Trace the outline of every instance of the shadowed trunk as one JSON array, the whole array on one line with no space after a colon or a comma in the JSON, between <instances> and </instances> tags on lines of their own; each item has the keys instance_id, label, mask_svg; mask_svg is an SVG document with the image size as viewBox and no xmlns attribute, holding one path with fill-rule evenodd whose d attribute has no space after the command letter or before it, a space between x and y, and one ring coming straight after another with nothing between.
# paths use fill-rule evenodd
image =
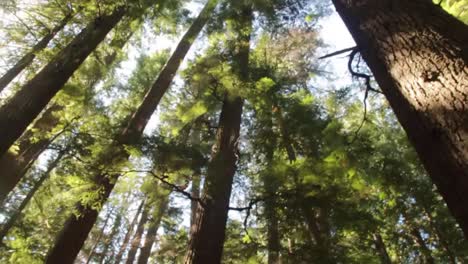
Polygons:
<instances>
[{"instance_id":1,"label":"shadowed trunk","mask_svg":"<svg viewBox=\"0 0 468 264\"><path fill-rule=\"evenodd\" d=\"M0 231L0 246L3 239L7 234L20 217L24 209L35 194L49 176L50 174L56 167L62 158L65 154L65 152L60 152L59 154L49 166L46 172L44 172L36 183L34 183L33 187L26 196L23 200L18 208L15 212L10 218L2 227Z\"/></svg>"},{"instance_id":2,"label":"shadowed trunk","mask_svg":"<svg viewBox=\"0 0 468 264\"><path fill-rule=\"evenodd\" d=\"M29 81L9 100L0 109L0 143L0 156L3 156L15 141L22 134L29 124L33 121L89 55L105 37L110 30L120 21L126 12L125 7L118 7L112 14L103 16L97 18L84 29L58 54L38 73Z\"/></svg>"},{"instance_id":3,"label":"shadowed trunk","mask_svg":"<svg viewBox=\"0 0 468 264\"><path fill-rule=\"evenodd\" d=\"M138 209L132 221L121 245L115 259L115 264L120 264L122 257L128 245L128 243L130 240L133 229L136 225L141 212L144 205L145 201L142 201L138 208Z\"/></svg>"},{"instance_id":4,"label":"shadowed trunk","mask_svg":"<svg viewBox=\"0 0 468 264\"><path fill-rule=\"evenodd\" d=\"M381 263L384 264L392 264L391 259L388 254L385 244L380 234L376 233L374 235L374 244L377 251L381 260Z\"/></svg>"},{"instance_id":5,"label":"shadowed trunk","mask_svg":"<svg viewBox=\"0 0 468 264\"><path fill-rule=\"evenodd\" d=\"M236 169L239 134L243 107L243 99L238 96L233 96L226 94L224 99L217 130L216 140L208 167L202 197L203 206L199 206L196 217L194 233L190 240L188 251L186 256L185 263L197 263L201 264L214 263L221 263L227 217L229 209L229 203L233 180ZM243 6L238 18L236 33L238 34L236 54L234 56L234 69L242 82L247 82L249 73L248 69L250 48L250 36L252 25L252 7L250 6Z\"/></svg>"},{"instance_id":6,"label":"shadowed trunk","mask_svg":"<svg viewBox=\"0 0 468 264\"><path fill-rule=\"evenodd\" d=\"M164 190L161 191L165 193L160 195L163 197L159 197L160 201L159 200L154 209L153 218L150 222L150 225L147 232L144 243L140 251L140 254L137 263L140 264L147 264L150 256L152 247L156 240L157 232L159 228L162 219L167 209L169 201L169 193Z\"/></svg>"},{"instance_id":7,"label":"shadowed trunk","mask_svg":"<svg viewBox=\"0 0 468 264\"><path fill-rule=\"evenodd\" d=\"M121 147L127 145L132 145L138 142L151 116L156 109L162 97L168 89L182 61L196 38L201 31L216 6L217 0L210 0L185 34L145 97L142 103L133 115L127 126L118 138L118 143L114 146L110 147L110 152L105 156L113 158L100 165L105 164L109 166L128 159L130 154ZM78 203L76 211L80 212L80 218L78 219L73 215L68 219L67 223L56 241L53 249L49 252L48 263L58 263L59 260L65 258L70 262L59 262L65 264L72 263L79 251L97 218L98 212L93 209ZM101 197L97 198L99 203L103 203L107 200L120 175L116 174L109 175L101 173L97 173L94 179L95 184L102 189ZM62 255L67 253L67 258ZM64 252L66 248L69 252Z\"/></svg>"},{"instance_id":8,"label":"shadowed trunk","mask_svg":"<svg viewBox=\"0 0 468 264\"><path fill-rule=\"evenodd\" d=\"M17 61L15 65L10 68L0 79L0 94L4 88L17 76L27 67L31 64L36 56L36 54L46 48L49 43L55 36L58 32L62 30L65 26L71 19L74 16L70 13L65 16L60 23L50 30L48 30L47 34L38 42L34 45L31 51L24 55L21 59Z\"/></svg>"},{"instance_id":9,"label":"shadowed trunk","mask_svg":"<svg viewBox=\"0 0 468 264\"><path fill-rule=\"evenodd\" d=\"M141 243L141 240L144 232L145 226L148 221L149 217L148 215L150 210L150 205L146 204L143 209L140 220L137 227L135 234L130 244L130 248L128 254L126 262L126 264L133 264L136 254Z\"/></svg>"},{"instance_id":10,"label":"shadowed trunk","mask_svg":"<svg viewBox=\"0 0 468 264\"><path fill-rule=\"evenodd\" d=\"M360 52L370 68L378 83L415 148L422 162L445 201L468 238L468 200L468 154L468 45L468 26L456 19L428 0L333 0L334 5L350 31L358 46Z\"/></svg>"}]
</instances>

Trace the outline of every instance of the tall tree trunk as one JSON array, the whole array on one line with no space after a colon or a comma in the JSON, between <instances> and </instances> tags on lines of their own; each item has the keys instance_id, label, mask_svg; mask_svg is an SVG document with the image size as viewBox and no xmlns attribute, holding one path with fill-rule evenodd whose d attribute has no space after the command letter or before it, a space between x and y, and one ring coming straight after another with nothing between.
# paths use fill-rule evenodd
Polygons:
<instances>
[{"instance_id":1,"label":"tall tree trunk","mask_svg":"<svg viewBox=\"0 0 468 264\"><path fill-rule=\"evenodd\" d=\"M358 46L360 52L367 63L417 152L423 164L467 237L468 237L468 199L466 195L468 191L468 54L468 26L456 19L428 0L333 0L334 5L350 31Z\"/></svg>"},{"instance_id":2,"label":"tall tree trunk","mask_svg":"<svg viewBox=\"0 0 468 264\"><path fill-rule=\"evenodd\" d=\"M36 56L36 54L46 48L49 43L55 36L58 32L62 30L65 26L73 17L72 13L68 13L60 22L60 23L50 30L48 30L47 34L38 42L33 46L33 48L18 61L17 61L15 65L10 68L4 75L0 77L0 94L4 88L17 76L27 67L31 64Z\"/></svg>"},{"instance_id":3,"label":"tall tree trunk","mask_svg":"<svg viewBox=\"0 0 468 264\"><path fill-rule=\"evenodd\" d=\"M107 34L122 18L126 12L126 7L118 7L112 14L102 16L97 18L84 29L58 54L38 73L29 81L4 105L0 109L0 143L0 156L4 155L15 141L24 131L31 122L35 119L54 96L63 86L82 63L104 38Z\"/></svg>"},{"instance_id":4,"label":"tall tree trunk","mask_svg":"<svg viewBox=\"0 0 468 264\"><path fill-rule=\"evenodd\" d=\"M144 207L141 216L140 220L133 238L130 244L130 249L127 257L126 264L133 264L136 254L141 243L141 241L145 228L146 223L147 223L149 218L148 216L150 209L151 209L149 204L147 203Z\"/></svg>"},{"instance_id":5,"label":"tall tree trunk","mask_svg":"<svg viewBox=\"0 0 468 264\"><path fill-rule=\"evenodd\" d=\"M133 229L136 225L141 212L144 206L145 202L144 199L139 206L137 211L132 221L121 245L117 254L115 258L115 264L120 264L122 257L128 245L128 243L130 240Z\"/></svg>"},{"instance_id":6,"label":"tall tree trunk","mask_svg":"<svg viewBox=\"0 0 468 264\"><path fill-rule=\"evenodd\" d=\"M100 243L108 224L110 219L113 212L112 211L114 210L111 210L108 214L102 228L100 230L95 242L90 251L90 253L87 259L86 264L89 264L96 252L96 250Z\"/></svg>"},{"instance_id":7,"label":"tall tree trunk","mask_svg":"<svg viewBox=\"0 0 468 264\"><path fill-rule=\"evenodd\" d=\"M140 264L147 264L150 256L153 245L156 240L156 236L162 219L167 209L169 201L169 192L166 192L166 190L162 190L163 194L160 195L163 197L159 197L159 200L154 208L153 218L150 223L145 239L144 243L140 251L140 254L137 263Z\"/></svg>"},{"instance_id":8,"label":"tall tree trunk","mask_svg":"<svg viewBox=\"0 0 468 264\"><path fill-rule=\"evenodd\" d=\"M59 154L53 161L49 166L47 170L42 174L38 181L34 184L32 188L23 200L18 208L15 212L10 218L2 227L0 231L0 245L2 244L1 242L6 235L20 217L23 211L29 202L44 182L49 176L52 171L56 168L62 158L65 154L65 152L60 152Z\"/></svg>"},{"instance_id":9,"label":"tall tree trunk","mask_svg":"<svg viewBox=\"0 0 468 264\"><path fill-rule=\"evenodd\" d=\"M185 261L186 264L191 263L221 263L227 217L229 209L229 203L233 180L236 168L239 135L243 106L243 99L238 96L234 96L226 94L224 100L219 120L216 140L208 167L202 196L203 206L199 206L197 214L195 231L189 242L189 246ZM234 69L242 82L247 82L249 78L249 70L250 36L252 25L252 8L249 4L243 6L237 22L238 24L236 29L238 35L236 53L234 56Z\"/></svg>"},{"instance_id":10,"label":"tall tree trunk","mask_svg":"<svg viewBox=\"0 0 468 264\"><path fill-rule=\"evenodd\" d=\"M186 55L194 41L206 23L216 6L217 0L210 0L185 34L159 75L156 81L146 95L143 101L130 120L128 125L121 134L118 139L117 150L111 155L112 159L107 161L107 165L111 165L115 162L128 159L129 155L122 147L124 145L131 145L138 142L152 114L156 109L162 97L168 89L182 61ZM77 220L75 216L71 216L55 243L54 247L49 254L48 263L56 263L60 260L62 264L72 263L93 225L98 214L96 210L78 203L77 209L80 213L80 218ZM95 184L103 190L100 197L96 199L103 204L108 198L120 175L116 174L110 175L100 173L96 175L94 180ZM66 257L62 255L67 253ZM66 258L67 261L62 260Z\"/></svg>"},{"instance_id":11,"label":"tall tree trunk","mask_svg":"<svg viewBox=\"0 0 468 264\"><path fill-rule=\"evenodd\" d=\"M375 233L374 236L374 244L377 251L381 260L381 263L384 264L392 264L391 259L388 254L386 247L381 235L379 233Z\"/></svg>"},{"instance_id":12,"label":"tall tree trunk","mask_svg":"<svg viewBox=\"0 0 468 264\"><path fill-rule=\"evenodd\" d=\"M278 185L274 184L275 179L270 179L273 177L266 177L264 184L266 191L267 197L268 197L265 201L265 215L267 223L267 240L268 260L268 264L280 264L280 252L281 248L279 232L276 199L275 194L277 190L277 186Z\"/></svg>"}]
</instances>

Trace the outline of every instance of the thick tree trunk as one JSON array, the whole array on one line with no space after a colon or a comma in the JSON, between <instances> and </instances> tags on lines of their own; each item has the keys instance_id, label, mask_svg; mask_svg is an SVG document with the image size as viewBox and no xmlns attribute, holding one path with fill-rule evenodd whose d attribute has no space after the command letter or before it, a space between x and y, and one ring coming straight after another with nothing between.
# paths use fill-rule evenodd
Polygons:
<instances>
[{"instance_id":1,"label":"thick tree trunk","mask_svg":"<svg viewBox=\"0 0 468 264\"><path fill-rule=\"evenodd\" d=\"M54 96L63 86L82 63L104 38L107 34L122 18L126 12L125 7L119 7L112 14L103 16L97 18L91 23L79 34L37 74L29 81L4 105L0 109L0 151L0 156L3 156L15 141L24 131L31 122L35 119Z\"/></svg>"},{"instance_id":2,"label":"thick tree trunk","mask_svg":"<svg viewBox=\"0 0 468 264\"><path fill-rule=\"evenodd\" d=\"M134 218L130 224L129 228L120 247L115 259L115 264L120 264L122 257L128 245L128 243L130 240L131 235L133 231L133 229L136 225L141 212L144 205L145 201L142 201L134 217Z\"/></svg>"},{"instance_id":3,"label":"thick tree trunk","mask_svg":"<svg viewBox=\"0 0 468 264\"><path fill-rule=\"evenodd\" d=\"M156 81L146 95L143 101L130 120L128 125L121 134L118 139L118 144L110 149L117 149L106 155L113 158L105 163L111 166L114 162L129 159L129 154L121 147L124 145L131 145L138 142L152 114L156 109L162 97L168 89L182 61L189 50L195 39L201 31L216 6L217 0L210 0L206 5L179 43L174 52L160 73ZM75 216L71 216L58 238L54 247L49 254L52 262L46 263L59 263L53 261L58 261L65 252L63 249L67 248L67 260L72 262L61 261L60 264L72 263L79 251L78 246L81 247L96 220L98 212L95 210L79 204L77 208L80 213L80 218L77 220ZM99 202L104 203L108 198L120 175L116 174L111 175L101 174L96 174L94 181L102 190L102 195L98 198Z\"/></svg>"},{"instance_id":4,"label":"thick tree trunk","mask_svg":"<svg viewBox=\"0 0 468 264\"><path fill-rule=\"evenodd\" d=\"M160 194L164 197L159 197L160 201L159 200L157 204L154 209L153 218L150 223L145 239L144 243L140 251L140 254L137 263L140 264L147 264L150 256L152 247L156 240L156 236L162 219L167 209L169 201L169 194L163 189L164 194Z\"/></svg>"},{"instance_id":5,"label":"thick tree trunk","mask_svg":"<svg viewBox=\"0 0 468 264\"><path fill-rule=\"evenodd\" d=\"M48 32L39 42L34 45L30 52L26 54L11 68L2 76L0 78L0 94L4 88L17 76L27 67L31 64L36 56L36 54L46 48L49 43L55 36L58 32L62 30L65 26L71 19L74 16L70 13L65 16L60 23L50 30Z\"/></svg>"},{"instance_id":6,"label":"thick tree trunk","mask_svg":"<svg viewBox=\"0 0 468 264\"><path fill-rule=\"evenodd\" d=\"M381 260L381 263L384 264L392 264L391 259L389 256L389 255L384 242L380 234L376 233L374 235L374 244L377 251Z\"/></svg>"},{"instance_id":7,"label":"thick tree trunk","mask_svg":"<svg viewBox=\"0 0 468 264\"><path fill-rule=\"evenodd\" d=\"M281 248L279 232L277 210L275 194L277 187L272 185L268 183L268 177L264 183L268 199L265 200L265 215L267 223L267 236L268 264L280 264L280 252Z\"/></svg>"},{"instance_id":8,"label":"thick tree trunk","mask_svg":"<svg viewBox=\"0 0 468 264\"><path fill-rule=\"evenodd\" d=\"M62 107L58 105L53 105L47 109L35 123L32 129L27 131L19 140L17 155L10 152L5 153L0 159L0 203L2 202L18 183L38 157L47 147L51 142L52 138L46 137L41 137L37 140L31 141L34 134L33 130L49 132L58 124L59 119L53 115L62 109Z\"/></svg>"},{"instance_id":9,"label":"thick tree trunk","mask_svg":"<svg viewBox=\"0 0 468 264\"><path fill-rule=\"evenodd\" d=\"M193 163L193 167L194 175L192 176L192 180L191 193L192 197L197 199L200 198L201 173L201 169L200 162L197 161ZM190 226L189 235L191 238L196 229L196 216L199 204L199 202L195 200L191 200L191 213ZM197 145L200 143L200 132L197 126L192 132L191 136L192 138L192 144ZM195 123L198 125L198 122Z\"/></svg>"},{"instance_id":10,"label":"thick tree trunk","mask_svg":"<svg viewBox=\"0 0 468 264\"><path fill-rule=\"evenodd\" d=\"M138 225L134 236L130 244L130 249L127 257L126 264L133 264L137 252L141 243L141 240L144 232L145 226L148 221L149 217L150 205L148 204L147 203L143 209L140 220Z\"/></svg>"},{"instance_id":11,"label":"thick tree trunk","mask_svg":"<svg viewBox=\"0 0 468 264\"><path fill-rule=\"evenodd\" d=\"M35 194L49 176L50 174L56 167L64 155L66 153L61 152L48 167L47 171L44 172L36 183L23 200L18 208L15 212L10 218L2 227L0 231L0 246L2 240L20 217L24 209Z\"/></svg>"},{"instance_id":12,"label":"thick tree trunk","mask_svg":"<svg viewBox=\"0 0 468 264\"><path fill-rule=\"evenodd\" d=\"M358 48L371 70L427 170L465 234L468 238L468 197L468 138L468 26L448 14L428 0L332 0L335 6L356 41Z\"/></svg>"},{"instance_id":13,"label":"thick tree trunk","mask_svg":"<svg viewBox=\"0 0 468 264\"><path fill-rule=\"evenodd\" d=\"M226 224L229 208L229 203L233 180L236 169L239 134L243 107L243 99L238 96L233 96L226 94L224 100L219 120L219 124L216 137L216 141L208 168L202 195L203 206L199 206L195 223L196 225L195 231L189 242L189 246L185 261L186 264L190 263L209 264L221 263ZM235 69L241 81L247 82L249 73L248 69L250 48L250 34L252 26L252 9L250 5L243 7L237 23L238 24L236 29L238 36L236 53L234 59Z\"/></svg>"}]
</instances>

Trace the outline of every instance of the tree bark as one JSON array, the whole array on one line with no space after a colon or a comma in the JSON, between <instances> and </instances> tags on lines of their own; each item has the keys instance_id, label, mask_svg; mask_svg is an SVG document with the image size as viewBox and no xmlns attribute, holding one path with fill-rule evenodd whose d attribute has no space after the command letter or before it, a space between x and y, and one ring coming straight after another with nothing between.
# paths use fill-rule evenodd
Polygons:
<instances>
[{"instance_id":1,"label":"tree bark","mask_svg":"<svg viewBox=\"0 0 468 264\"><path fill-rule=\"evenodd\" d=\"M157 232L159 228L162 219L167 209L169 201L169 193L165 193L160 195L163 197L159 197L160 200L153 210L157 213L154 214L147 232L144 243L140 251L140 254L137 263L140 264L147 264L150 256L152 247L156 240ZM162 192L166 192L164 189Z\"/></svg>"},{"instance_id":2,"label":"tree bark","mask_svg":"<svg viewBox=\"0 0 468 264\"><path fill-rule=\"evenodd\" d=\"M216 140L208 167L202 196L203 206L199 206L195 223L196 225L195 231L190 240L187 254L185 259L185 263L198 263L208 264L221 263L227 217L229 209L229 203L233 180L236 169L239 134L243 107L243 99L238 96L234 96L226 94L224 100L219 120ZM241 82L247 82L249 78L249 70L250 36L253 16L252 9L250 5L243 5L237 24L236 33L238 34L236 54L234 56L234 69L238 75Z\"/></svg>"},{"instance_id":3,"label":"tree bark","mask_svg":"<svg viewBox=\"0 0 468 264\"><path fill-rule=\"evenodd\" d=\"M23 211L26 207L29 202L45 181L49 176L52 171L56 168L65 153L61 152L53 161L49 166L47 170L43 173L39 179L34 185L27 195L23 200L18 208L15 212L10 218L2 227L0 231L0 246L3 239L8 233L9 231L20 217Z\"/></svg>"},{"instance_id":4,"label":"tree bark","mask_svg":"<svg viewBox=\"0 0 468 264\"><path fill-rule=\"evenodd\" d=\"M152 114L156 109L162 97L168 89L182 61L186 55L194 41L206 23L217 4L217 0L210 0L206 5L179 43L176 49L160 73L156 81L146 95L142 103L133 115L128 124L119 137L117 145L109 149L117 149L108 155L111 159L106 161L106 165L111 166L114 162L125 160L129 158L129 154L123 149L123 145L133 145L139 140ZM75 216L71 216L58 238L54 247L48 255L51 259L49 263L59 263L57 261L61 259L63 254L67 254L66 258L68 262L62 260L60 264L72 263L78 252L96 220L98 213L97 211L86 206L78 204L77 209L81 216L77 220ZM95 175L94 183L103 190L97 201L104 203L108 198L120 175L116 174L109 175L101 173ZM63 251L68 248L68 252Z\"/></svg>"},{"instance_id":5,"label":"tree bark","mask_svg":"<svg viewBox=\"0 0 468 264\"><path fill-rule=\"evenodd\" d=\"M130 240L131 235L133 231L133 229L136 224L138 220L138 218L144 206L145 201L142 201L132 221L121 245L115 259L115 264L120 264L122 257L127 247L128 243Z\"/></svg>"},{"instance_id":6,"label":"tree bark","mask_svg":"<svg viewBox=\"0 0 468 264\"><path fill-rule=\"evenodd\" d=\"M379 233L375 233L374 236L374 244L381 260L381 263L384 264L392 264L391 258L389 257L388 252L386 248L385 244L380 234Z\"/></svg>"},{"instance_id":7,"label":"tree bark","mask_svg":"<svg viewBox=\"0 0 468 264\"><path fill-rule=\"evenodd\" d=\"M84 29L34 77L29 81L8 101L0 109L0 143L0 156L3 156L28 126L40 113L49 102L63 86L82 63L104 38L107 34L122 18L126 12L126 8L120 6L112 14L102 16L97 18Z\"/></svg>"},{"instance_id":8,"label":"tree bark","mask_svg":"<svg viewBox=\"0 0 468 264\"><path fill-rule=\"evenodd\" d=\"M468 54L468 26L448 14L428 0L333 0L334 5L350 31L358 46L360 52L370 68L378 83L415 148L423 164L467 237L468 237L468 199L466 195L468 191Z\"/></svg>"},{"instance_id":9,"label":"tree bark","mask_svg":"<svg viewBox=\"0 0 468 264\"><path fill-rule=\"evenodd\" d=\"M146 204L143 209L140 220L138 225L134 236L130 244L130 249L127 257L126 264L133 264L136 254L141 243L141 240L144 232L145 226L148 221L149 217L148 216L150 209L150 205Z\"/></svg>"},{"instance_id":10,"label":"tree bark","mask_svg":"<svg viewBox=\"0 0 468 264\"><path fill-rule=\"evenodd\" d=\"M33 48L11 67L4 75L0 77L0 94L6 86L7 87L10 82L17 76L27 67L31 64L36 56L36 54L46 48L50 41L54 38L56 34L64 28L72 18L74 16L69 12L60 22L60 23L50 30L48 30L47 34L38 42L33 46Z\"/></svg>"}]
</instances>

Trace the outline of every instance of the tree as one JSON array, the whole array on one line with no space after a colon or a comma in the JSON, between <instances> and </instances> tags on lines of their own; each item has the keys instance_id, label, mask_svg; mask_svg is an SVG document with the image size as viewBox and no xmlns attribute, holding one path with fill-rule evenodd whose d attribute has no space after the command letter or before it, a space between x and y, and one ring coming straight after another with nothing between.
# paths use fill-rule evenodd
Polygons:
<instances>
[{"instance_id":1,"label":"tree","mask_svg":"<svg viewBox=\"0 0 468 264\"><path fill-rule=\"evenodd\" d=\"M466 70L468 59L466 48L468 27L429 1L349 1L333 0L334 5L357 43L357 49L367 63L412 143L429 174L466 236L468 238L468 213L464 196L468 189L467 175L468 169L468 131L467 127L468 121L466 96L468 75Z\"/></svg>"},{"instance_id":2,"label":"tree","mask_svg":"<svg viewBox=\"0 0 468 264\"><path fill-rule=\"evenodd\" d=\"M97 17L95 20L88 24L86 28L79 34L37 74L30 80L5 104L0 109L0 124L3 128L0 134L0 155L4 155L32 121L36 118L53 97L58 92L77 69L88 56L106 36L109 31L123 18L127 10L123 5L115 9L112 13Z\"/></svg>"},{"instance_id":3,"label":"tree","mask_svg":"<svg viewBox=\"0 0 468 264\"><path fill-rule=\"evenodd\" d=\"M66 14L62 20L53 28L49 30L39 42L35 44L31 50L26 54L13 66L8 70L0 78L0 92L17 76L27 67L32 63L37 53L46 48L50 41L54 38L56 34L64 28L73 17L74 14L71 12Z\"/></svg>"},{"instance_id":4,"label":"tree","mask_svg":"<svg viewBox=\"0 0 468 264\"><path fill-rule=\"evenodd\" d=\"M220 263L222 255L226 224L233 179L236 169L238 145L243 105L243 99L237 95L232 95L227 92L224 96L223 104L219 119L216 141L214 146L210 164L208 166L203 192L201 197L202 205L198 207L195 230L190 240L188 252L186 256L185 263ZM249 63L250 37L252 25L252 6L248 3L242 2L238 8L239 20L234 27L233 31L237 34L236 45L237 51L235 51L233 66L234 70L238 76L240 83L247 84L249 77L248 67Z\"/></svg>"},{"instance_id":5,"label":"tree","mask_svg":"<svg viewBox=\"0 0 468 264\"><path fill-rule=\"evenodd\" d=\"M130 118L126 127L117 137L117 145L109 146L108 151L105 151L99 160L98 166L114 166L128 159L130 155L123 147L137 144L151 116L156 109L162 97L169 87L183 59L189 50L195 39L203 28L217 4L217 0L210 0L205 6L188 30L179 43L176 49L163 68L142 102L138 108ZM98 213L97 209L79 203L76 210L80 212L78 219L74 214L69 219L58 238L53 249L49 252L47 263L53 263L60 260L64 262L66 258L68 262L73 262L93 225L96 220ZM98 170L95 175L93 181L100 190L100 194L96 202L101 204L106 201L115 185L120 173L108 173Z\"/></svg>"}]
</instances>

